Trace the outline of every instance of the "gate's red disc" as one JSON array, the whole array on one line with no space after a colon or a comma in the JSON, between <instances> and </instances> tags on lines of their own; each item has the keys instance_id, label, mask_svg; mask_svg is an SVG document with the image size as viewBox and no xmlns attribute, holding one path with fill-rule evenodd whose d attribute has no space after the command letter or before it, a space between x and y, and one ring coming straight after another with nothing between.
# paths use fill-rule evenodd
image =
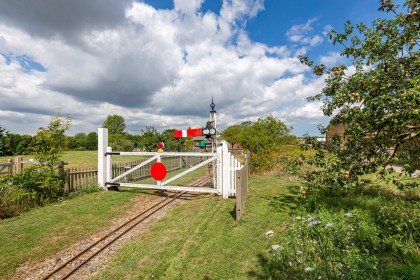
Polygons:
<instances>
[{"instance_id":1,"label":"gate's red disc","mask_svg":"<svg viewBox=\"0 0 420 280\"><path fill-rule=\"evenodd\" d=\"M151 175L155 180L159 181L163 180L166 176L166 169L165 165L160 162L155 162L157 163L153 164L150 170Z\"/></svg>"}]
</instances>

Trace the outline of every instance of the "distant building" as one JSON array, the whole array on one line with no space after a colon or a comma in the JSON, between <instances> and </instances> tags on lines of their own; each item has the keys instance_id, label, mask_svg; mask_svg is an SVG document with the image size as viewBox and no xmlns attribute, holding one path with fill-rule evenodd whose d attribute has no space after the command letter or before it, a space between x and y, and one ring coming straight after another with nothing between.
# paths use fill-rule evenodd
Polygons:
<instances>
[{"instance_id":1,"label":"distant building","mask_svg":"<svg viewBox=\"0 0 420 280\"><path fill-rule=\"evenodd\" d=\"M343 146L345 143L344 136L343 138L346 127L346 125L342 123L336 124L334 124L330 123L327 128L326 137L326 141L327 143L331 141L333 141L332 140L335 134L341 138L341 142Z\"/></svg>"},{"instance_id":2,"label":"distant building","mask_svg":"<svg viewBox=\"0 0 420 280\"><path fill-rule=\"evenodd\" d=\"M229 143L228 148L231 150L243 150L243 148L239 143L235 143L233 144Z\"/></svg>"}]
</instances>

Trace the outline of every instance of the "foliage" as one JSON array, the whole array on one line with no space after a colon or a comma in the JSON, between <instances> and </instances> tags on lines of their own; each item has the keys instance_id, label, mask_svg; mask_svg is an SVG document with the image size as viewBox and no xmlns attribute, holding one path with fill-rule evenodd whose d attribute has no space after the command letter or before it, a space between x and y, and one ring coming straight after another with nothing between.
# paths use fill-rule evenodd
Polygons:
<instances>
[{"instance_id":1,"label":"foliage","mask_svg":"<svg viewBox=\"0 0 420 280\"><path fill-rule=\"evenodd\" d=\"M10 134L4 127L3 129L0 125L0 156L9 155L13 154L12 153L10 141Z\"/></svg>"},{"instance_id":2,"label":"foliage","mask_svg":"<svg viewBox=\"0 0 420 280\"><path fill-rule=\"evenodd\" d=\"M160 142L160 135L158 131L152 126L146 126L146 129L141 131L141 148L146 151L156 151L157 149L157 143Z\"/></svg>"},{"instance_id":3,"label":"foliage","mask_svg":"<svg viewBox=\"0 0 420 280\"><path fill-rule=\"evenodd\" d=\"M49 125L45 128L41 127L35 137L33 149L35 157L41 165L37 165L23 169L22 174L14 174L0 179L0 195L1 211L0 215L3 217L14 215L18 212L38 205L42 205L49 201L56 199L63 194L63 189L64 181L63 174L57 174L54 168L54 162L59 161L66 143L65 131L69 128L71 122L69 119L63 120L59 114L51 118Z\"/></svg>"},{"instance_id":4,"label":"foliage","mask_svg":"<svg viewBox=\"0 0 420 280\"><path fill-rule=\"evenodd\" d=\"M58 174L51 173L51 169L47 166L33 166L22 170L21 174L8 175L0 179L0 201L1 205L0 212L0 218L5 218L13 216L22 211L32 207L42 205L63 195L64 178Z\"/></svg>"},{"instance_id":5,"label":"foliage","mask_svg":"<svg viewBox=\"0 0 420 280\"><path fill-rule=\"evenodd\" d=\"M330 125L345 124L345 132L343 138L337 137L328 143L328 152L334 155L331 159L319 149L314 163L317 169L308 177L319 181L319 185L332 186L357 185L359 176L376 172L379 167L385 167L403 145L416 142L420 137L420 85L419 18L420 6L414 1L407 1L402 8L388 0L382 0L379 10L389 13L393 13L394 17L389 19L376 19L370 27L362 23L353 26L350 22L345 22L345 32L341 34L332 29L329 35L334 44L341 44L344 48L340 55L351 59L352 66L341 65L330 67L323 65L315 65L308 58L300 57L301 61L311 67L315 75L324 76L326 85L320 93L308 99L311 101L323 101L323 113L327 116L336 113ZM418 149L414 149L410 159L419 159ZM321 128L321 132L325 133L329 128ZM382 175L387 174L384 168ZM405 8L408 13L402 13Z\"/></svg>"},{"instance_id":6,"label":"foliage","mask_svg":"<svg viewBox=\"0 0 420 280\"><path fill-rule=\"evenodd\" d=\"M191 149L192 145L191 139L187 138L175 139L174 136L174 129L167 129L160 133L152 126L147 126L145 130L142 130L139 140L139 145L138 147L145 151L149 151L152 152L157 151L157 145L159 142L163 142L165 146L164 147L164 151L179 152L183 152L187 151Z\"/></svg>"},{"instance_id":7,"label":"foliage","mask_svg":"<svg viewBox=\"0 0 420 280\"><path fill-rule=\"evenodd\" d=\"M386 255L393 251L398 251L393 244L393 239L383 237L383 231L366 212L356 209L349 212L342 211L334 212L323 209L311 214L304 212L294 218L292 223L288 224L286 234L281 236L277 244L273 244L270 249L271 255L270 261L266 268L269 275L275 279L379 279L385 275L401 279L416 279L415 260L409 258L403 253L399 253L405 264L405 269L396 269L393 264L395 260ZM403 246L400 240L398 245Z\"/></svg>"},{"instance_id":8,"label":"foliage","mask_svg":"<svg viewBox=\"0 0 420 280\"><path fill-rule=\"evenodd\" d=\"M402 144L396 154L397 159L401 161L405 164L409 164L410 166L409 168L411 172L417 169L420 169L420 138L416 138L418 139L412 139Z\"/></svg>"},{"instance_id":9,"label":"foliage","mask_svg":"<svg viewBox=\"0 0 420 280\"><path fill-rule=\"evenodd\" d=\"M255 122L245 122L239 125L230 126L222 132L222 137L227 141L231 143L239 143L244 148L250 151L251 165L251 169L254 172L260 172L272 170L279 162L280 152L285 145L293 145L297 144L297 140L295 136L290 135L291 128L286 126L282 121L270 115L265 118L260 118Z\"/></svg>"},{"instance_id":10,"label":"foliage","mask_svg":"<svg viewBox=\"0 0 420 280\"><path fill-rule=\"evenodd\" d=\"M23 135L11 133L9 134L10 144L11 155L24 155L29 154L33 151L32 150L34 139L34 137L30 135Z\"/></svg>"},{"instance_id":11,"label":"foliage","mask_svg":"<svg viewBox=\"0 0 420 280\"><path fill-rule=\"evenodd\" d=\"M68 147L70 150L77 150L81 151L86 150L97 150L98 142L98 137L96 132L90 132L90 133L86 135L85 133L78 133L73 136L69 136L67 137Z\"/></svg>"},{"instance_id":12,"label":"foliage","mask_svg":"<svg viewBox=\"0 0 420 280\"><path fill-rule=\"evenodd\" d=\"M103 126L104 128L108 128L109 132L109 134L118 134L123 133L126 127L125 121L124 117L117 115L108 115L106 120L104 121Z\"/></svg>"},{"instance_id":13,"label":"foliage","mask_svg":"<svg viewBox=\"0 0 420 280\"><path fill-rule=\"evenodd\" d=\"M61 157L63 151L66 146L66 138L65 133L69 128L71 121L70 119L64 119L58 114L52 117L49 125L45 128L43 127L39 128L34 140L34 147L33 147L35 158L39 161L41 165L49 166L52 171L53 169L54 162L59 161Z\"/></svg>"},{"instance_id":14,"label":"foliage","mask_svg":"<svg viewBox=\"0 0 420 280\"><path fill-rule=\"evenodd\" d=\"M0 126L0 156L19 155L28 154L31 152L31 148L33 139L33 137L29 135L22 135L10 133L5 129Z\"/></svg>"},{"instance_id":15,"label":"foliage","mask_svg":"<svg viewBox=\"0 0 420 280\"><path fill-rule=\"evenodd\" d=\"M112 147L114 151L132 151L134 147L134 143L130 140L131 138L130 134L124 133L118 133L116 134L110 134L108 139L109 143L109 147L110 145Z\"/></svg>"}]
</instances>

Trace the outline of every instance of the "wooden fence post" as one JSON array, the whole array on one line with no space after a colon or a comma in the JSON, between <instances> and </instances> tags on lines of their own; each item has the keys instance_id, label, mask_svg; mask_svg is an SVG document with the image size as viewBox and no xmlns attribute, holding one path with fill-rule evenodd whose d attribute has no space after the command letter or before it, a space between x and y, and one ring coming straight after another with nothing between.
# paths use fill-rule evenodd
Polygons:
<instances>
[{"instance_id":1,"label":"wooden fence post","mask_svg":"<svg viewBox=\"0 0 420 280\"><path fill-rule=\"evenodd\" d=\"M23 167L23 162L22 164L23 158L22 156L16 156L15 159L15 170L16 174L21 174Z\"/></svg>"},{"instance_id":2,"label":"wooden fence post","mask_svg":"<svg viewBox=\"0 0 420 280\"><path fill-rule=\"evenodd\" d=\"M60 176L64 176L64 163L63 161L59 161L58 163L57 161L58 171L58 175Z\"/></svg>"},{"instance_id":3,"label":"wooden fence post","mask_svg":"<svg viewBox=\"0 0 420 280\"><path fill-rule=\"evenodd\" d=\"M12 175L13 171L13 161L12 159L8 159L8 163L10 164L8 167L8 175Z\"/></svg>"},{"instance_id":4,"label":"wooden fence post","mask_svg":"<svg viewBox=\"0 0 420 280\"><path fill-rule=\"evenodd\" d=\"M240 170L234 173L238 174L237 175L237 180L236 199L236 221L238 221L241 219L242 215L242 211L243 211L242 207L243 203L243 189L242 185L243 185L242 179L243 170Z\"/></svg>"},{"instance_id":5,"label":"wooden fence post","mask_svg":"<svg viewBox=\"0 0 420 280\"><path fill-rule=\"evenodd\" d=\"M66 170L65 171L65 177L64 192L66 193L70 192L70 170L68 169Z\"/></svg>"}]
</instances>

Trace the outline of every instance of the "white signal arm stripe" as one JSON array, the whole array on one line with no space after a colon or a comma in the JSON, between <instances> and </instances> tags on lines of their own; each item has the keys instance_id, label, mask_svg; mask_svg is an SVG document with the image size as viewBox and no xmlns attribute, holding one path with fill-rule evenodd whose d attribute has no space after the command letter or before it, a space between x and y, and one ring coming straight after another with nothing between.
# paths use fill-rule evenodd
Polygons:
<instances>
[{"instance_id":1,"label":"white signal arm stripe","mask_svg":"<svg viewBox=\"0 0 420 280\"><path fill-rule=\"evenodd\" d=\"M187 130L182 130L182 137L187 137Z\"/></svg>"}]
</instances>

